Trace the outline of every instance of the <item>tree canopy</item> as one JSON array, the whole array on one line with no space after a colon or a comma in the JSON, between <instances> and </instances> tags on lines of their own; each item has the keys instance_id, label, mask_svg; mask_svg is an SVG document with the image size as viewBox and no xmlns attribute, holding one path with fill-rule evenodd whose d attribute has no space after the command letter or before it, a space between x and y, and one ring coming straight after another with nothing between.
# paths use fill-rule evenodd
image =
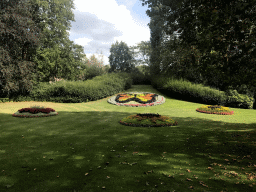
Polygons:
<instances>
[{"instance_id":1,"label":"tree canopy","mask_svg":"<svg viewBox=\"0 0 256 192\"><path fill-rule=\"evenodd\" d=\"M51 1L45 0L5 0L0 2L0 76L0 82L1 94L5 95L18 94L27 94L40 82L48 82L54 78L63 78L69 80L77 80L86 73L86 69L83 64L84 60L87 60L83 47L69 40L69 35L68 30L70 30L71 25L70 21L74 21L74 15L72 11L74 8L73 0L55 0Z\"/></svg>"},{"instance_id":2,"label":"tree canopy","mask_svg":"<svg viewBox=\"0 0 256 192\"><path fill-rule=\"evenodd\" d=\"M16 94L19 92L26 93L31 90L32 90L34 77L33 74L35 73L34 68L35 64L31 60L31 56L33 52L39 45L39 39L38 34L40 33L40 29L36 25L32 18L31 11L32 13L31 6L27 2L16 0L9 0L8 2L3 0L0 4L0 59L0 80L1 94L9 95Z\"/></svg>"},{"instance_id":3,"label":"tree canopy","mask_svg":"<svg viewBox=\"0 0 256 192\"><path fill-rule=\"evenodd\" d=\"M130 73L135 67L135 65L131 63L132 57L131 53L127 44L121 41L120 44L117 40L116 43L111 45L109 58L110 68L109 72L126 72Z\"/></svg>"},{"instance_id":4,"label":"tree canopy","mask_svg":"<svg viewBox=\"0 0 256 192\"><path fill-rule=\"evenodd\" d=\"M60 77L64 78L68 80L75 80L83 72L79 68L82 64L82 59L87 56L84 54L82 46L74 44L74 42L69 40L69 35L67 31L70 30L71 25L71 21L74 21L74 15L72 11L74 8L73 0L47 1L49 0L30 0L32 5L37 10L33 13L36 18L37 24L41 30L40 43L40 47L36 50L36 54L34 55L33 59L37 65L37 80L46 82L55 77Z\"/></svg>"},{"instance_id":5,"label":"tree canopy","mask_svg":"<svg viewBox=\"0 0 256 192\"><path fill-rule=\"evenodd\" d=\"M165 69L170 71L181 69L186 73L179 74L188 77L194 74L194 79L200 79L210 85L224 89L231 85L246 84L256 87L256 81L252 81L254 75L256 70L255 61L255 32L256 0L246 1L234 1L230 0L226 1L217 0L213 1L203 0L199 1L195 0L186 1L152 0L141 0L143 5L148 5L149 9L147 13L150 18L151 41L152 51L150 63L151 67L157 69L153 71L162 74L163 65L165 65ZM180 36L175 40L171 37L178 33ZM171 58L174 61L171 66L168 62ZM172 54L174 50L176 54Z\"/></svg>"}]
</instances>

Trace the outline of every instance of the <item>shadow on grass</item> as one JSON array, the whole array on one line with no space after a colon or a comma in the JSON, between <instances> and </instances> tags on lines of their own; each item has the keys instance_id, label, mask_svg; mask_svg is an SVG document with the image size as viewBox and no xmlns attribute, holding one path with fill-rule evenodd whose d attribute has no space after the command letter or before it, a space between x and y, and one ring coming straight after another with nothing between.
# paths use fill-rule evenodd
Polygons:
<instances>
[{"instance_id":1,"label":"shadow on grass","mask_svg":"<svg viewBox=\"0 0 256 192\"><path fill-rule=\"evenodd\" d=\"M109 112L66 112L60 111L58 116L35 118L23 118L13 117L9 114L0 114L0 127L1 131L0 140L1 165L0 180L0 191L73 191L155 191L190 191L190 189L194 191L253 191L256 177L254 173L256 166L253 161L256 157L255 152L255 130L256 124L240 124L219 122L196 118L190 118L170 117L179 122L177 126L169 127L133 127L121 125L117 122L131 113Z\"/></svg>"}]
</instances>

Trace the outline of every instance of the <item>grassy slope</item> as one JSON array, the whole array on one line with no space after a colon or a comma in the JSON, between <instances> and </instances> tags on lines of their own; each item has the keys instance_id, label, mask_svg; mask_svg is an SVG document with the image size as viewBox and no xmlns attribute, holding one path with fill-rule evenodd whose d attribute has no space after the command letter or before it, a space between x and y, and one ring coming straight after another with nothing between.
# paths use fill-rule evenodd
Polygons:
<instances>
[{"instance_id":1,"label":"grassy slope","mask_svg":"<svg viewBox=\"0 0 256 192\"><path fill-rule=\"evenodd\" d=\"M156 189L160 191L189 191L191 187L196 191L219 191L227 189L231 191L252 191L255 183L255 178L251 176L251 180L247 179L249 174L255 170L253 162L256 156L251 152L255 150L256 122L256 114L255 110L231 108L236 114L227 116L205 114L194 111L203 104L175 100L162 94L150 86L134 86L126 92L136 91L156 93L165 96L166 102L161 105L144 108L122 107L109 104L106 98L95 102L70 104L43 102L0 103L0 152L1 156L0 191L22 192L43 191L101 191L104 185L106 191L139 191ZM117 122L123 118L136 113L157 113L170 117L178 122L178 126L170 127L152 128L124 126ZM19 109L36 105L54 108L60 115L44 118L18 118L11 115Z\"/></svg>"}]
</instances>

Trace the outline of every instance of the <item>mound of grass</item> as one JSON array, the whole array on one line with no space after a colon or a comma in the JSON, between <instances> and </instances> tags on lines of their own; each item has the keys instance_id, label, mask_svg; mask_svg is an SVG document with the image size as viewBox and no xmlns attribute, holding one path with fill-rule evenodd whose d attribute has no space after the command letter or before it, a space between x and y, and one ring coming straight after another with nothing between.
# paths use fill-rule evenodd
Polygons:
<instances>
[{"instance_id":1,"label":"mound of grass","mask_svg":"<svg viewBox=\"0 0 256 192\"><path fill-rule=\"evenodd\" d=\"M125 118L120 121L119 122L124 125L130 126L141 127L159 127L170 126L174 126L178 124L177 122L166 116L162 116L157 114L154 115L150 114L151 115L143 114L138 114L136 115L132 115Z\"/></svg>"},{"instance_id":2,"label":"mound of grass","mask_svg":"<svg viewBox=\"0 0 256 192\"><path fill-rule=\"evenodd\" d=\"M196 109L196 111L204 113L212 114L225 115L230 115L234 114L234 111L232 111L227 107L215 105L206 105L202 106L200 108Z\"/></svg>"}]
</instances>

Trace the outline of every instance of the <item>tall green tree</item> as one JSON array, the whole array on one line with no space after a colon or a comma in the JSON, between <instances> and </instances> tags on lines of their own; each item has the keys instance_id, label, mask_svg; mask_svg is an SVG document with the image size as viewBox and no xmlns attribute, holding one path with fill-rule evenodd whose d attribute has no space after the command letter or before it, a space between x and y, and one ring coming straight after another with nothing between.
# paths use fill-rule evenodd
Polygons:
<instances>
[{"instance_id":1,"label":"tall green tree","mask_svg":"<svg viewBox=\"0 0 256 192\"><path fill-rule=\"evenodd\" d=\"M33 89L34 77L34 68L35 64L31 60L31 53L29 53L29 50L37 48L39 44L39 40L38 35L40 33L40 29L36 25L32 18L31 13L31 6L27 2L15 0L11 0L7 1L5 0L0 2L0 86L2 94L10 96L15 95L20 93L25 94Z\"/></svg>"},{"instance_id":2,"label":"tall green tree","mask_svg":"<svg viewBox=\"0 0 256 192\"><path fill-rule=\"evenodd\" d=\"M166 16L164 30L167 35L172 35L175 31L179 32L181 41L179 46L183 48L191 47L191 54L193 49L198 50L201 56L197 57L192 55L192 61L195 62L198 58L200 66L199 69L204 79L211 83L209 80L217 77L222 84L217 86L225 88L228 85L242 83L251 83L248 79L252 79L255 67L253 64L255 61L255 35L255 1L223 1L219 0L211 1L204 0L200 1L193 0L189 1L171 1L165 0L159 1L147 0L141 0L153 8L156 3L161 3L161 6L170 10ZM235 52L234 46L238 46L238 50L241 49L242 53ZM243 75L241 74L248 74L248 76ZM212 53L216 50L215 54Z\"/></svg>"},{"instance_id":3,"label":"tall green tree","mask_svg":"<svg viewBox=\"0 0 256 192\"><path fill-rule=\"evenodd\" d=\"M81 46L74 44L74 42L69 40L69 33L66 31L70 30L71 25L71 21L74 21L74 15L72 11L74 8L73 0L54 0L50 1L46 0L30 0L31 4L32 4L36 11L33 13L34 17L37 17L37 24L42 32L40 36L40 47L36 50L36 54L34 55L33 59L37 65L36 72L37 70L37 80L46 82L55 77L60 77L64 78L68 80L74 80L78 78L80 73L81 76L82 70L78 67L82 65L82 59L86 56L83 52Z\"/></svg>"},{"instance_id":4,"label":"tall green tree","mask_svg":"<svg viewBox=\"0 0 256 192\"><path fill-rule=\"evenodd\" d=\"M184 45L195 45L198 50L202 53L202 57L200 59L202 74L203 72L206 79L211 74L216 77L217 73L222 75L218 76L222 79L223 84L219 86L224 88L233 84L246 83L241 77L243 77L242 73L245 73L252 77L249 73L246 66L254 60L254 54L248 54L248 52L253 51L256 47L251 43L255 42L255 37L251 36L253 33L252 27L255 20L255 13L252 12L252 7L255 7L255 1L246 2L242 1L221 1L217 0L212 2L206 1L192 1L184 3L184 8L180 10L179 26L182 30L181 38ZM234 48L236 46L243 51L241 53L236 52ZM218 55L211 55L212 50L216 51ZM193 7L197 7L195 13L192 12ZM198 28L197 31L193 30L197 24Z\"/></svg>"},{"instance_id":5,"label":"tall green tree","mask_svg":"<svg viewBox=\"0 0 256 192\"><path fill-rule=\"evenodd\" d=\"M121 41L119 44L118 40L116 43L111 45L110 52L109 60L110 64L110 68L109 72L128 72L128 73L132 72L135 68L131 61L132 60L132 56L129 50L129 48L127 44Z\"/></svg>"}]
</instances>

